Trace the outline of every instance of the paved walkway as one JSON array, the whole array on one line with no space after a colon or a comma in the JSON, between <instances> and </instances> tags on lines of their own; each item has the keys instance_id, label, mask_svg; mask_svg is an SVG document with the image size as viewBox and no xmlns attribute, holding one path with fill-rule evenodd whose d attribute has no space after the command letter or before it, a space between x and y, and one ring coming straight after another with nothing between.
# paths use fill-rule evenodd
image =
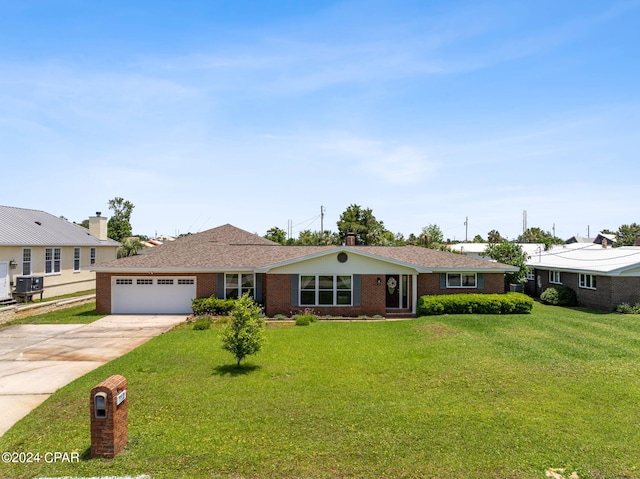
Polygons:
<instances>
[{"instance_id":1,"label":"paved walkway","mask_svg":"<svg viewBox=\"0 0 640 479\"><path fill-rule=\"evenodd\" d=\"M58 389L94 369L134 349L152 338L169 330L186 319L185 315L163 315L145 316L111 315L89 324L73 325L17 325L0 329L0 436Z\"/></svg>"}]
</instances>

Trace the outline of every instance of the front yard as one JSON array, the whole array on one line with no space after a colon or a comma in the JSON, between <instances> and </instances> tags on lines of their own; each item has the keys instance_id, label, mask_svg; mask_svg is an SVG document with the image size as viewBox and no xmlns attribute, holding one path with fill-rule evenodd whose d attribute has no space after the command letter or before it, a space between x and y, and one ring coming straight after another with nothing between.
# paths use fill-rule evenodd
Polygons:
<instances>
[{"instance_id":1,"label":"front yard","mask_svg":"<svg viewBox=\"0 0 640 479\"><path fill-rule=\"evenodd\" d=\"M177 330L157 338L67 386L0 438L0 451L77 452L84 458L78 463L1 464L0 477L149 475L153 478L337 478L543 478L550 468L565 468L567 478L574 470L580 478L640 478L640 316L584 312L535 304L532 314L507 316L450 315L395 322L318 322L306 327L268 328L265 348L238 370L231 355L221 349L218 328L201 331ZM129 447L113 460L87 459L90 442L88 405L90 389L111 374L123 374L129 382Z\"/></svg>"}]
</instances>

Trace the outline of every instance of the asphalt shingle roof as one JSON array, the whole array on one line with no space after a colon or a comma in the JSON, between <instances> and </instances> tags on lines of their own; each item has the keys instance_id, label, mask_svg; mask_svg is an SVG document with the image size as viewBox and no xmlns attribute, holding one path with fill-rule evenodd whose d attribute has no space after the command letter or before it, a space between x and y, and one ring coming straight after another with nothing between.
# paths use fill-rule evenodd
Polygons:
<instances>
[{"instance_id":1,"label":"asphalt shingle roof","mask_svg":"<svg viewBox=\"0 0 640 479\"><path fill-rule=\"evenodd\" d=\"M393 247L357 246L353 247L335 246L283 246L256 235L227 224L146 250L141 254L101 264L96 270L102 271L117 270L123 271L154 270L192 271L197 270L267 269L271 266L298 260L317 255L346 250L397 263L401 263L421 269L445 269L494 270L498 271L513 270L511 266L475 258L415 246Z\"/></svg>"},{"instance_id":2,"label":"asphalt shingle roof","mask_svg":"<svg viewBox=\"0 0 640 479\"><path fill-rule=\"evenodd\" d=\"M0 246L118 246L118 243L110 239L103 241L89 234L88 230L78 225L40 210L36 210L4 206L0 206Z\"/></svg>"}]
</instances>

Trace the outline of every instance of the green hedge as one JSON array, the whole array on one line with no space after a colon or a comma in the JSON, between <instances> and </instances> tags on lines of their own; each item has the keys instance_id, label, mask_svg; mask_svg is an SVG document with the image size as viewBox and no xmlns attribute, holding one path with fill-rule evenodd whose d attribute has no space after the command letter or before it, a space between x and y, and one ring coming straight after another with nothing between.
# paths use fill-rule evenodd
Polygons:
<instances>
[{"instance_id":1,"label":"green hedge","mask_svg":"<svg viewBox=\"0 0 640 479\"><path fill-rule=\"evenodd\" d=\"M197 298L192 300L192 310L196 316L208 315L217 316L221 316L228 315L233 308L236 300L218 298L213 295L205 298Z\"/></svg>"},{"instance_id":2,"label":"green hedge","mask_svg":"<svg viewBox=\"0 0 640 479\"><path fill-rule=\"evenodd\" d=\"M507 293L505 294L465 294L433 295L421 296L418 301L417 310L418 316L447 314L525 314L531 312L533 305L533 299L522 293Z\"/></svg>"}]
</instances>

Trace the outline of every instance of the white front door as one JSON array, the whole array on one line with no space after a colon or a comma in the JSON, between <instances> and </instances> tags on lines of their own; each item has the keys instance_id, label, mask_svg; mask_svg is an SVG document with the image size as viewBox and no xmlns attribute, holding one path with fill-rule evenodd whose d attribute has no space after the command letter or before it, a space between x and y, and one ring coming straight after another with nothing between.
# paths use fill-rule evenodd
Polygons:
<instances>
[{"instance_id":1,"label":"white front door","mask_svg":"<svg viewBox=\"0 0 640 479\"><path fill-rule=\"evenodd\" d=\"M11 297L9 285L8 262L0 262L0 300L7 299Z\"/></svg>"}]
</instances>

